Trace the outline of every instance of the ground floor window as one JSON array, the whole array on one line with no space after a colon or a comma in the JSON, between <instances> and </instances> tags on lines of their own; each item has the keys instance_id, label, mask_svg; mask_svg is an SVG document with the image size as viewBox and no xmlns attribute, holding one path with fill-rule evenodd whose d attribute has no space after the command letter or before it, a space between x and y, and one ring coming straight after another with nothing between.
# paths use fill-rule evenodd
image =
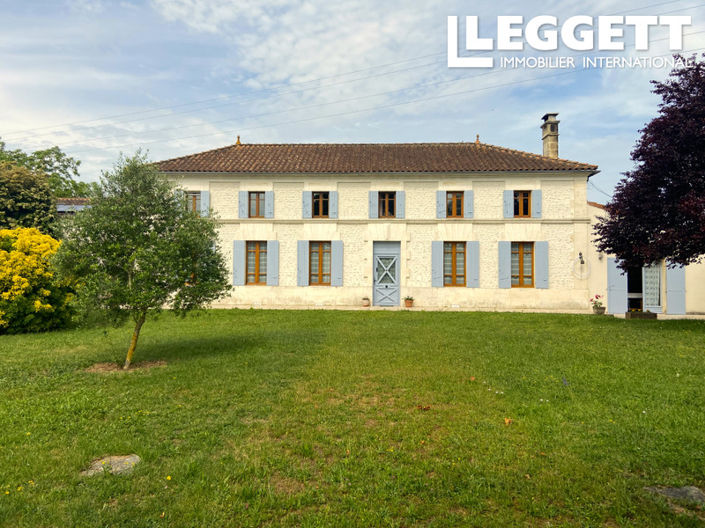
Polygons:
<instances>
[{"instance_id":1,"label":"ground floor window","mask_svg":"<svg viewBox=\"0 0 705 528\"><path fill-rule=\"evenodd\" d=\"M246 270L247 270L246 279L246 284L266 285L267 281L267 241L247 241Z\"/></svg>"},{"instance_id":2,"label":"ground floor window","mask_svg":"<svg viewBox=\"0 0 705 528\"><path fill-rule=\"evenodd\" d=\"M466 286L466 242L444 242L444 286Z\"/></svg>"},{"instance_id":3,"label":"ground floor window","mask_svg":"<svg viewBox=\"0 0 705 528\"><path fill-rule=\"evenodd\" d=\"M309 244L309 285L331 285L331 241L320 242L312 240Z\"/></svg>"},{"instance_id":4,"label":"ground floor window","mask_svg":"<svg viewBox=\"0 0 705 528\"><path fill-rule=\"evenodd\" d=\"M511 287L534 287L534 242L511 242Z\"/></svg>"}]
</instances>

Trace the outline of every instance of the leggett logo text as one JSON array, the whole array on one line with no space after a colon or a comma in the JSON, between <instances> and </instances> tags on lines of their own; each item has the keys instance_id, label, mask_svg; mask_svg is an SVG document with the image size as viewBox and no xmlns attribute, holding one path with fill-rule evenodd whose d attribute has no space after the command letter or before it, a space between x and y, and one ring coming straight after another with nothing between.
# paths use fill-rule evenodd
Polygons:
<instances>
[{"instance_id":1,"label":"leggett logo text","mask_svg":"<svg viewBox=\"0 0 705 528\"><path fill-rule=\"evenodd\" d=\"M523 52L527 44L532 50L548 52L558 50L560 42L569 50L580 51L616 52L625 50L626 45L637 51L649 51L651 29L657 27L668 28L669 49L673 52L683 51L683 28L692 25L692 16L572 16L559 25L557 16L541 15L524 22L524 16L498 16L496 23L496 38L480 37L479 16L466 16L465 33L465 51L472 52L503 51ZM459 25L457 16L448 16L447 26L448 36L448 68L492 68L496 64L493 57L459 56ZM653 57L585 56L581 58L583 68L608 67L673 67L674 58L670 57ZM552 68L575 68L577 57L546 55L535 57L500 57L501 67ZM626 42L625 31L628 27L634 30L629 32L632 37Z\"/></svg>"}]
</instances>

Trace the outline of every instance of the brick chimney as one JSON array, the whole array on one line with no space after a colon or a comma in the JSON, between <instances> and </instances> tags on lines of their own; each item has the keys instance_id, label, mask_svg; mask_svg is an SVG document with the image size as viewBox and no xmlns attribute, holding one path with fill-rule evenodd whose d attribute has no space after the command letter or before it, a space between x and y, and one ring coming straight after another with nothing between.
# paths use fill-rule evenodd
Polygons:
<instances>
[{"instance_id":1,"label":"brick chimney","mask_svg":"<svg viewBox=\"0 0 705 528\"><path fill-rule=\"evenodd\" d=\"M547 113L542 117L543 123L541 126L543 146L543 156L551 158L558 158L558 127L559 121L555 118L559 113Z\"/></svg>"}]
</instances>

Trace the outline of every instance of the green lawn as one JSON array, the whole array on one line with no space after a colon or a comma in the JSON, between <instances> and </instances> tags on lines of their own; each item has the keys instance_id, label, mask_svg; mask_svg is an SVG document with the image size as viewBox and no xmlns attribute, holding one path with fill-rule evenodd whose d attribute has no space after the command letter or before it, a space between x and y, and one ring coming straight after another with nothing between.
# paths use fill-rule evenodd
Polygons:
<instances>
[{"instance_id":1,"label":"green lawn","mask_svg":"<svg viewBox=\"0 0 705 528\"><path fill-rule=\"evenodd\" d=\"M697 516L673 513L665 502L642 491L647 485L705 485L705 323L697 321L627 321L595 316L481 313L294 311L212 311L182 320L166 315L145 325L135 360L166 360L166 366L125 373L84 373L92 363L123 359L130 329L82 330L0 338L0 525L13 527L160 526L702 526ZM78 475L95 457L136 452L143 460L131 475L84 478Z\"/></svg>"}]
</instances>

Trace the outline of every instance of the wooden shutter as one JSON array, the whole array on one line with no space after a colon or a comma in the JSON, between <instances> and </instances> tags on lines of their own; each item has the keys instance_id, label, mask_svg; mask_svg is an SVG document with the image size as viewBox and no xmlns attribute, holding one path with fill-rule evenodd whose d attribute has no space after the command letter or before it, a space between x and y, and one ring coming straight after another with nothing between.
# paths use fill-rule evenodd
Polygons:
<instances>
[{"instance_id":1,"label":"wooden shutter","mask_svg":"<svg viewBox=\"0 0 705 528\"><path fill-rule=\"evenodd\" d=\"M542 218L542 190L533 190L531 193L531 218Z\"/></svg>"},{"instance_id":2,"label":"wooden shutter","mask_svg":"<svg viewBox=\"0 0 705 528\"><path fill-rule=\"evenodd\" d=\"M474 216L474 190L465 190L464 193L464 199L463 197L464 205L464 217L471 220Z\"/></svg>"},{"instance_id":3,"label":"wooden shutter","mask_svg":"<svg viewBox=\"0 0 705 528\"><path fill-rule=\"evenodd\" d=\"M535 288L542 289L548 289L549 285L549 262L548 241L538 241L534 243L534 272Z\"/></svg>"},{"instance_id":4,"label":"wooden shutter","mask_svg":"<svg viewBox=\"0 0 705 528\"><path fill-rule=\"evenodd\" d=\"M279 286L279 241L275 240L269 240L267 243L267 285L272 286Z\"/></svg>"},{"instance_id":5,"label":"wooden shutter","mask_svg":"<svg viewBox=\"0 0 705 528\"><path fill-rule=\"evenodd\" d=\"M274 218L274 191L265 191L265 206L264 217L269 219Z\"/></svg>"},{"instance_id":6,"label":"wooden shutter","mask_svg":"<svg viewBox=\"0 0 705 528\"><path fill-rule=\"evenodd\" d=\"M306 219L307 218L312 218L312 191L303 191L302 196L302 218Z\"/></svg>"},{"instance_id":7,"label":"wooden shutter","mask_svg":"<svg viewBox=\"0 0 705 528\"><path fill-rule=\"evenodd\" d=\"M498 241L498 287L504 289L511 288L511 242L507 241ZM506 197L506 191L505 192L505 199Z\"/></svg>"},{"instance_id":8,"label":"wooden shutter","mask_svg":"<svg viewBox=\"0 0 705 528\"><path fill-rule=\"evenodd\" d=\"M671 268L667 267L666 274L666 309L668 314L677 315L682 315L686 313L686 298L685 275L685 268L681 267Z\"/></svg>"},{"instance_id":9,"label":"wooden shutter","mask_svg":"<svg viewBox=\"0 0 705 528\"><path fill-rule=\"evenodd\" d=\"M238 196L238 218L248 218L249 214L248 191L239 191Z\"/></svg>"},{"instance_id":10,"label":"wooden shutter","mask_svg":"<svg viewBox=\"0 0 705 528\"><path fill-rule=\"evenodd\" d=\"M243 240L235 240L233 243L233 286L241 286L245 284L246 270L246 242Z\"/></svg>"},{"instance_id":11,"label":"wooden shutter","mask_svg":"<svg viewBox=\"0 0 705 528\"><path fill-rule=\"evenodd\" d=\"M446 191L436 191L436 200L437 218L442 219L446 218Z\"/></svg>"},{"instance_id":12,"label":"wooden shutter","mask_svg":"<svg viewBox=\"0 0 705 528\"><path fill-rule=\"evenodd\" d=\"M443 287L443 279L444 275L443 264L443 241L432 241L431 268L431 282L432 287Z\"/></svg>"},{"instance_id":13,"label":"wooden shutter","mask_svg":"<svg viewBox=\"0 0 705 528\"><path fill-rule=\"evenodd\" d=\"M399 219L405 219L405 191L397 191L395 196L396 206L395 217Z\"/></svg>"},{"instance_id":14,"label":"wooden shutter","mask_svg":"<svg viewBox=\"0 0 705 528\"><path fill-rule=\"evenodd\" d=\"M329 191L329 219L338 219L338 191Z\"/></svg>"},{"instance_id":15,"label":"wooden shutter","mask_svg":"<svg viewBox=\"0 0 705 528\"><path fill-rule=\"evenodd\" d=\"M627 293L627 274L617 267L617 259L613 258L607 258L607 311L611 314L624 313L628 310Z\"/></svg>"},{"instance_id":16,"label":"wooden shutter","mask_svg":"<svg viewBox=\"0 0 705 528\"><path fill-rule=\"evenodd\" d=\"M209 191L200 191L200 215L204 217L209 215L210 203L210 195Z\"/></svg>"},{"instance_id":17,"label":"wooden shutter","mask_svg":"<svg viewBox=\"0 0 705 528\"><path fill-rule=\"evenodd\" d=\"M514 218L514 190L505 190L503 193L503 214L504 218Z\"/></svg>"},{"instance_id":18,"label":"wooden shutter","mask_svg":"<svg viewBox=\"0 0 705 528\"><path fill-rule=\"evenodd\" d=\"M331 285L336 287L343 286L343 242L340 240L333 240L331 243Z\"/></svg>"},{"instance_id":19,"label":"wooden shutter","mask_svg":"<svg viewBox=\"0 0 705 528\"><path fill-rule=\"evenodd\" d=\"M379 216L378 210L379 208L379 191L369 191L369 219L377 219Z\"/></svg>"},{"instance_id":20,"label":"wooden shutter","mask_svg":"<svg viewBox=\"0 0 705 528\"><path fill-rule=\"evenodd\" d=\"M297 243L297 286L309 286L309 240L299 240Z\"/></svg>"},{"instance_id":21,"label":"wooden shutter","mask_svg":"<svg viewBox=\"0 0 705 528\"><path fill-rule=\"evenodd\" d=\"M466 241L466 286L470 288L479 288L479 268L480 264L479 255L479 241Z\"/></svg>"}]
</instances>

